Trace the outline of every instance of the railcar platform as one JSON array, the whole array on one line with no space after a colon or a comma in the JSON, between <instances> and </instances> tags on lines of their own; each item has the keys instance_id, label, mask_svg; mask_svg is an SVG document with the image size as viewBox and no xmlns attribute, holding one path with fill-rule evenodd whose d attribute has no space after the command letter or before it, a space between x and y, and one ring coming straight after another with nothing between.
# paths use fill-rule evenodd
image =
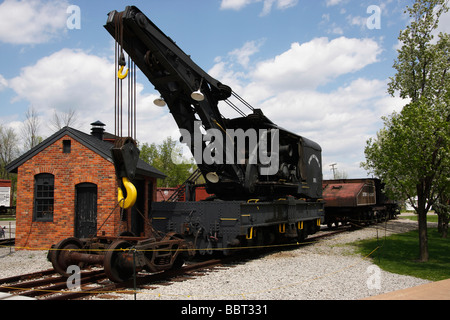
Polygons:
<instances>
[{"instance_id":1,"label":"railcar platform","mask_svg":"<svg viewBox=\"0 0 450 320\"><path fill-rule=\"evenodd\" d=\"M363 299L364 300L450 300L450 279L441 281L433 282L418 286L401 290L390 292L388 293L370 297Z\"/></svg>"}]
</instances>

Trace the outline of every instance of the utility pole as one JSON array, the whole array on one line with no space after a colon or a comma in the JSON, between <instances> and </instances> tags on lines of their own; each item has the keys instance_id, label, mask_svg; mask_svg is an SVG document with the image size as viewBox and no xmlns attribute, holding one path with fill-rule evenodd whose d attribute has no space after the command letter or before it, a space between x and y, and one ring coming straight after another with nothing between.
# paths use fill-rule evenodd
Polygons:
<instances>
[{"instance_id":1,"label":"utility pole","mask_svg":"<svg viewBox=\"0 0 450 320\"><path fill-rule=\"evenodd\" d=\"M332 164L329 166L333 168L331 169L333 172L333 179L336 179L336 169L337 163L333 163L335 164Z\"/></svg>"}]
</instances>

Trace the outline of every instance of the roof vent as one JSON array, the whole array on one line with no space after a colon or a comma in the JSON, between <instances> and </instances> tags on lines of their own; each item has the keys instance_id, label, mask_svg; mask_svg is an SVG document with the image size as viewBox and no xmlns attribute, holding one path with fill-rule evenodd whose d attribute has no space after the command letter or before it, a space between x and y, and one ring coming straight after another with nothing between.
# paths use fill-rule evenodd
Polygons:
<instances>
[{"instance_id":1,"label":"roof vent","mask_svg":"<svg viewBox=\"0 0 450 320\"><path fill-rule=\"evenodd\" d=\"M91 123L92 128L91 129L91 135L101 140L103 140L103 137L105 130L104 128L106 125L100 121L96 121L96 122Z\"/></svg>"}]
</instances>

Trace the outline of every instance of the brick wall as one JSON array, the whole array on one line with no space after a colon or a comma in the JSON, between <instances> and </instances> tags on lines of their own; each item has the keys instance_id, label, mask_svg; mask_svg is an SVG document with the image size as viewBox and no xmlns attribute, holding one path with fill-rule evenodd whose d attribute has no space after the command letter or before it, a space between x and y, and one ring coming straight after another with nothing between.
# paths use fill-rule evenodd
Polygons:
<instances>
[{"instance_id":1,"label":"brick wall","mask_svg":"<svg viewBox=\"0 0 450 320\"><path fill-rule=\"evenodd\" d=\"M116 206L117 192L117 186L113 164L70 137L65 136L27 161L18 168L17 202L16 223L16 249L48 249L52 245L65 238L74 236L75 204L75 186L80 183L88 182L96 184L98 189L97 200L97 227L101 226ZM45 222L33 221L34 185L35 175L41 173L50 173L54 175L54 210L52 222ZM119 210L117 208L100 230L109 235L117 235L124 227L120 222ZM63 153L63 140L71 140L71 153Z\"/></svg>"}]
</instances>

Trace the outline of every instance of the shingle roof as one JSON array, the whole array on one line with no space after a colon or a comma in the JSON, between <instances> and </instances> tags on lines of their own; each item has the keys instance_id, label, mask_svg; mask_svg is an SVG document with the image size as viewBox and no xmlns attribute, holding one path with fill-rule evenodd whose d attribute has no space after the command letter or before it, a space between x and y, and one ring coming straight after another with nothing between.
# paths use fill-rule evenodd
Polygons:
<instances>
[{"instance_id":1,"label":"shingle roof","mask_svg":"<svg viewBox=\"0 0 450 320\"><path fill-rule=\"evenodd\" d=\"M8 164L5 168L10 172L17 173L18 167L60 139L67 135L81 143L86 147L112 163L113 161L111 153L111 148L114 146L109 142L103 141L93 136L70 127L65 127L60 130L39 144ZM138 174L162 179L166 178L166 175L142 160L139 159L136 172Z\"/></svg>"}]
</instances>

